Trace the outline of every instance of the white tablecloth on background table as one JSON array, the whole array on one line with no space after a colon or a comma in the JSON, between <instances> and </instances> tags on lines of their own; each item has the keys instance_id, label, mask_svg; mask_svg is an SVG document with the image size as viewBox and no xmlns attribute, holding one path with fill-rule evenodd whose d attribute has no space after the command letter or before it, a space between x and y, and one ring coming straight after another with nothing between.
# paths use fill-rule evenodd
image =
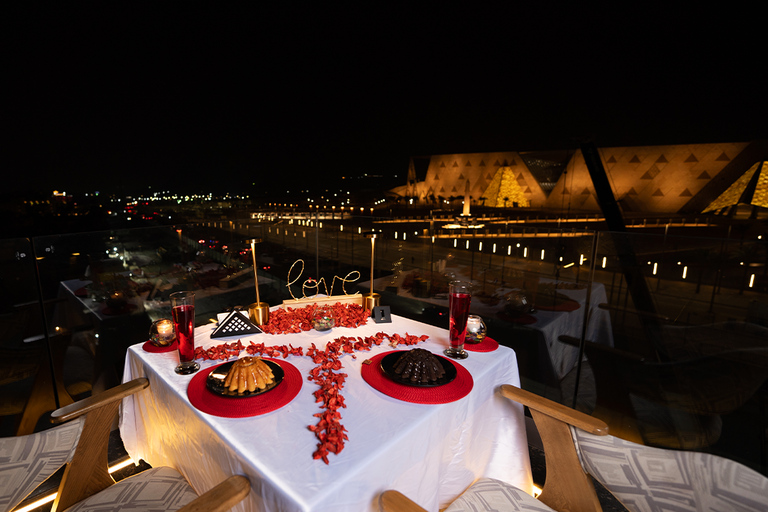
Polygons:
<instances>
[{"instance_id":1,"label":"white tablecloth on background table","mask_svg":"<svg viewBox=\"0 0 768 512\"><path fill-rule=\"evenodd\" d=\"M124 382L138 377L149 377L151 387L123 401L119 428L127 451L136 462L141 458L153 466L167 465L177 468L200 493L235 473L249 477L253 491L235 510L282 511L352 511L377 510L378 494L387 489L397 489L429 510L437 510L453 500L480 476L500 479L532 493L532 481L522 406L500 396L498 387L504 383L521 385L514 351L505 347L489 353L471 353L468 359L458 362L470 372L475 382L472 392L461 400L447 404L429 405L403 402L374 390L361 377L361 364L367 358L393 349L385 343L368 352L344 355L341 360L348 377L342 392L347 407L339 410L349 438L341 454L329 456L330 464L312 458L318 439L307 427L318 422L313 415L321 411L313 395L318 385L305 379L297 397L283 408L261 416L237 419L212 416L192 407L185 392L192 376L179 376L173 372L178 359L177 353L147 353L140 344L130 347L125 362ZM196 345L207 347L240 340L247 346L251 340L268 345L319 346L341 336L367 336L375 333L429 335L428 341L415 345L439 353L448 345L448 331L393 315L393 323L372 323L356 329L335 328L331 331L280 335L259 334L250 336L210 339L214 324L196 328ZM296 366L304 378L315 365L307 356L289 356L287 361ZM204 361L203 368L222 362Z\"/></svg>"},{"instance_id":2,"label":"white tablecloth on background table","mask_svg":"<svg viewBox=\"0 0 768 512\"><path fill-rule=\"evenodd\" d=\"M559 336L564 335L580 338L585 319L585 307L587 299L587 289L558 289L557 292L566 296L577 302L582 307L573 311L551 311L538 309L533 315L537 321L527 327L541 331L546 344L552 366L558 379L562 379L577 365L579 348L559 341ZM593 283L590 298L589 308L586 312L588 318L585 334L585 339L594 342L613 347L614 343L610 315L608 311L599 308L598 305L607 302L605 287L602 283Z\"/></svg>"}]
</instances>

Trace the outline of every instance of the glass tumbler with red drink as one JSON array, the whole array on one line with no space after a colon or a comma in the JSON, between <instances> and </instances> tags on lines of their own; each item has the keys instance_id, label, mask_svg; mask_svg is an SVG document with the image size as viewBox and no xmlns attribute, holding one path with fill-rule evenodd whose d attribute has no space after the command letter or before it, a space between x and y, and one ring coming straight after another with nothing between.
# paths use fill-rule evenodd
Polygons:
<instances>
[{"instance_id":1,"label":"glass tumbler with red drink","mask_svg":"<svg viewBox=\"0 0 768 512\"><path fill-rule=\"evenodd\" d=\"M183 291L170 294L172 310L172 319L178 345L179 363L175 369L175 373L184 375L193 373L199 370L200 366L194 361L195 357L194 329L195 323L195 292Z\"/></svg>"},{"instance_id":2,"label":"glass tumbler with red drink","mask_svg":"<svg viewBox=\"0 0 768 512\"><path fill-rule=\"evenodd\" d=\"M470 283L459 281L450 282L449 295L449 328L450 346L443 353L449 357L456 359L463 359L468 357L468 353L464 350L464 346L471 299L471 294Z\"/></svg>"}]
</instances>

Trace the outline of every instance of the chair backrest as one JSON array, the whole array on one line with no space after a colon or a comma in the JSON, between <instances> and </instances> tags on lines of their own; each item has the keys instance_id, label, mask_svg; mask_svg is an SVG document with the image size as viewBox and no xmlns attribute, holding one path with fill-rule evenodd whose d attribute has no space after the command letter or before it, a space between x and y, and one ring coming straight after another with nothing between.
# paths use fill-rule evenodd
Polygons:
<instances>
[{"instance_id":1,"label":"chair backrest","mask_svg":"<svg viewBox=\"0 0 768 512\"><path fill-rule=\"evenodd\" d=\"M43 482L71 460L82 433L85 418L81 417L57 427L30 435L4 438L0 439L0 512L10 511Z\"/></svg>"},{"instance_id":2,"label":"chair backrest","mask_svg":"<svg viewBox=\"0 0 768 512\"><path fill-rule=\"evenodd\" d=\"M571 427L581 462L586 472L598 481L631 511L636 512L667 510L698 512L707 511L768 511L768 478L747 467L728 459L705 453L664 449L641 445L608 435L604 436L593 435L575 427Z\"/></svg>"},{"instance_id":3,"label":"chair backrest","mask_svg":"<svg viewBox=\"0 0 768 512\"><path fill-rule=\"evenodd\" d=\"M735 511L768 511L768 478L734 461L704 453L656 448L634 443L609 435L607 426L599 420L514 386L503 385L502 395L529 407L543 442L547 468L547 478L539 499L556 510L602 510L596 496L590 476L599 482L632 512L667 510L700 512ZM562 433L567 432L568 440Z\"/></svg>"}]
</instances>

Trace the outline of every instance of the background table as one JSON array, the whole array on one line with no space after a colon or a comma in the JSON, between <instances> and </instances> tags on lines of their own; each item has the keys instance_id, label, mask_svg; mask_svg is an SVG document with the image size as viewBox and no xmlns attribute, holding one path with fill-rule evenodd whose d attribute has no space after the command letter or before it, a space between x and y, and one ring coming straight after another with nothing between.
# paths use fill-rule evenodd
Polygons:
<instances>
[{"instance_id":1,"label":"background table","mask_svg":"<svg viewBox=\"0 0 768 512\"><path fill-rule=\"evenodd\" d=\"M265 415L240 420L209 415L192 407L185 392L192 376L178 376L173 371L178 359L176 353L147 353L140 344L129 348L125 363L124 380L148 376L151 388L123 401L120 428L125 447L134 460L143 459L153 466L169 465L178 469L198 491L204 491L233 473L249 477L253 492L236 510L278 511L343 510L354 511L377 510L378 493L386 489L397 489L431 511L449 503L480 476L498 478L531 492L532 482L522 407L500 396L497 388L504 383L520 385L515 352L504 347L489 353L473 353L461 363L473 376L474 388L466 398L448 404L428 405L402 402L374 390L360 376L364 359L393 349L384 343L370 351L344 355L341 360L348 377L342 392L347 406L340 410L349 438L342 453L330 456L330 465L311 458L318 441L307 427L316 423L315 413L321 412L312 393L317 389L316 383L305 380L297 397L285 407ZM375 333L429 335L429 341L416 345L440 354L448 343L448 331L393 315L393 323L369 324L356 329L335 328L331 331L281 335L261 334L239 338L247 346L251 340L268 345L319 346L339 336L367 336ZM213 325L196 328L196 344L206 347L237 341L238 337L210 339ZM307 357L289 356L287 360L305 376L316 365ZM202 363L203 368L219 363L208 361Z\"/></svg>"}]
</instances>

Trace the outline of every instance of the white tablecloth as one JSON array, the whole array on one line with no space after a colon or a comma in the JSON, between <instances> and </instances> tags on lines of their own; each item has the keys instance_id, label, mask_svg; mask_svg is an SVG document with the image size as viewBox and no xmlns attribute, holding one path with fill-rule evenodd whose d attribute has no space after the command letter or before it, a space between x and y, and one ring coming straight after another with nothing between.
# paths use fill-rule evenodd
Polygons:
<instances>
[{"instance_id":1,"label":"white tablecloth","mask_svg":"<svg viewBox=\"0 0 768 512\"><path fill-rule=\"evenodd\" d=\"M585 306L587 299L587 289L558 289L557 292L566 296L579 303L581 307L574 311L550 311L538 309L533 315L537 321L529 326L542 332L555 375L561 380L575 367L578 360L578 348L559 341L559 336L566 335L577 338L581 337L585 316ZM586 312L588 318L585 339L597 343L613 346L614 342L609 312L598 307L602 303L606 303L607 299L604 285L600 283L593 283L590 298L589 308Z\"/></svg>"},{"instance_id":2,"label":"white tablecloth","mask_svg":"<svg viewBox=\"0 0 768 512\"><path fill-rule=\"evenodd\" d=\"M503 346L491 353L474 353L460 362L474 378L474 388L466 398L448 404L427 405L402 402L374 390L361 377L361 364L367 357L393 349L385 343L369 352L358 352L355 360L348 353L341 360L348 378L342 391L347 407L340 410L349 438L342 453L330 456L330 465L311 458L318 441L307 427L316 423L315 413L320 411L313 395L317 384L305 380L297 397L285 407L265 415L242 419L223 418L200 412L191 405L185 392L192 376L178 376L173 370L178 360L177 353L147 353L140 344L130 347L126 358L124 380L148 376L151 387L123 401L119 428L127 451L134 460L143 459L153 466L167 465L179 469L198 492L203 492L233 473L248 476L253 492L235 510L272 511L353 511L376 510L379 492L396 488L429 510L437 510L453 500L477 478L484 476L500 479L532 493L532 482L522 407L500 396L498 390L502 383L520 384L515 352ZM418 346L440 353L448 344L448 331L393 315L393 323L369 324L356 329L334 328L331 332L276 335L261 334L240 338L247 347L250 340L268 345L322 346L338 336L365 336L377 333L427 335L431 338ZM196 328L196 344L207 347L235 341L239 338L210 338L213 325ZM309 357L289 356L287 360L299 369L304 378L315 365ZM219 363L206 360L204 367Z\"/></svg>"}]
</instances>

